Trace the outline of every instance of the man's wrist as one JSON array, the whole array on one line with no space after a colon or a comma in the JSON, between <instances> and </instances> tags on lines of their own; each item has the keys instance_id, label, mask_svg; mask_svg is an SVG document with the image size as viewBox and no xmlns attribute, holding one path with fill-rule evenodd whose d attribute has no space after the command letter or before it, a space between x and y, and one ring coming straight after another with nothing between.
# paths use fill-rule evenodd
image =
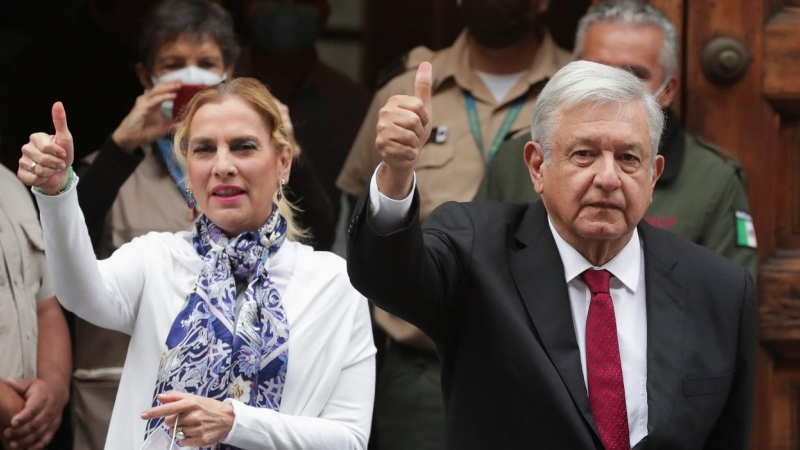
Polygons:
<instances>
[{"instance_id":1,"label":"man's wrist","mask_svg":"<svg viewBox=\"0 0 800 450\"><path fill-rule=\"evenodd\" d=\"M389 198L395 200L404 200L409 194L413 185L414 173L413 168L408 170L401 170L394 168L384 162L378 169L377 178L378 189L380 193Z\"/></svg>"},{"instance_id":2,"label":"man's wrist","mask_svg":"<svg viewBox=\"0 0 800 450\"><path fill-rule=\"evenodd\" d=\"M60 376L58 377L39 377L39 380L47 385L50 391L54 395L54 399L59 408L65 407L69 401L70 395L70 380Z\"/></svg>"}]
</instances>

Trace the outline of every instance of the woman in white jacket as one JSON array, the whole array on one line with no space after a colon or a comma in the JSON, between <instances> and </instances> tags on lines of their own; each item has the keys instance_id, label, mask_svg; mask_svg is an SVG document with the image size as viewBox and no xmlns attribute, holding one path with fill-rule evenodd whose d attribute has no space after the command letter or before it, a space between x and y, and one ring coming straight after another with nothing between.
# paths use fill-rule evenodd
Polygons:
<instances>
[{"instance_id":1,"label":"woman in white jacket","mask_svg":"<svg viewBox=\"0 0 800 450\"><path fill-rule=\"evenodd\" d=\"M191 231L176 233L150 233L122 246L108 260L96 261L74 190L78 180L72 171L73 145L63 105L56 103L52 111L56 134L35 133L24 147L17 176L34 190L41 211L46 253L59 300L68 309L96 325L128 333L131 339L105 448L166 448L174 437L183 446L226 449L364 449L368 440L374 388L374 348L366 300L351 287L343 260L332 254L316 251L296 241L303 235L294 225L291 207L281 195L291 167L293 152L276 104L266 88L256 80L243 78L208 87L193 98L173 140L177 156L185 161L188 189L201 212Z\"/></svg>"}]
</instances>

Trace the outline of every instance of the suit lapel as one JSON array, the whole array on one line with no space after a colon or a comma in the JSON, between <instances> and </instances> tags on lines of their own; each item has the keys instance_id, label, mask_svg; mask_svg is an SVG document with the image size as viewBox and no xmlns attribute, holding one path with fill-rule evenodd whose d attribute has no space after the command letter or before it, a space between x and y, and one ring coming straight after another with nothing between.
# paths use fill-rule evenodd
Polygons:
<instances>
[{"instance_id":1,"label":"suit lapel","mask_svg":"<svg viewBox=\"0 0 800 450\"><path fill-rule=\"evenodd\" d=\"M574 331L574 327L563 266L553 237L548 225L546 212L542 203L538 202L531 205L522 220L515 236L522 248L511 252L510 259L511 272L517 288L546 352L568 390L575 404L594 433L599 436L590 408L581 365L579 349Z\"/></svg>"},{"instance_id":2,"label":"suit lapel","mask_svg":"<svg viewBox=\"0 0 800 450\"><path fill-rule=\"evenodd\" d=\"M662 435L669 432L669 424L674 404L682 386L683 351L685 332L685 302L687 298L686 289L673 275L672 270L678 262L670 247L657 236L658 231L643 222L639 227L643 242L645 262L647 335L647 359L648 429L649 440L655 448Z\"/></svg>"}]
</instances>

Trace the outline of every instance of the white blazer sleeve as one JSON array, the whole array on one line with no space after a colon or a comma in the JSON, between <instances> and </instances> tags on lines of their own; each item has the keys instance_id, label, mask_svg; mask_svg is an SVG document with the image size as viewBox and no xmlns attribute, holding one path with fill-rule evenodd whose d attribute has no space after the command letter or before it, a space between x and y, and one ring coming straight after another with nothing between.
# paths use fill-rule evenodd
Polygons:
<instances>
[{"instance_id":1,"label":"white blazer sleeve","mask_svg":"<svg viewBox=\"0 0 800 450\"><path fill-rule=\"evenodd\" d=\"M77 200L76 181L68 191L56 196L50 196L33 191L40 209L47 262L59 302L67 309L84 319L98 326L115 330L128 334L132 333L136 315L144 284L144 253L128 243L115 252L110 259L98 262L95 256L82 213Z\"/></svg>"},{"instance_id":2,"label":"white blazer sleeve","mask_svg":"<svg viewBox=\"0 0 800 450\"><path fill-rule=\"evenodd\" d=\"M333 392L319 417L295 416L264 408L251 407L235 400L225 400L234 406L235 418L234 425L227 437L220 442L245 449L291 450L295 449L314 450L362 450L367 449L373 406L375 379L375 349L372 338L372 330L367 302L362 296L355 316L348 354Z\"/></svg>"}]
</instances>

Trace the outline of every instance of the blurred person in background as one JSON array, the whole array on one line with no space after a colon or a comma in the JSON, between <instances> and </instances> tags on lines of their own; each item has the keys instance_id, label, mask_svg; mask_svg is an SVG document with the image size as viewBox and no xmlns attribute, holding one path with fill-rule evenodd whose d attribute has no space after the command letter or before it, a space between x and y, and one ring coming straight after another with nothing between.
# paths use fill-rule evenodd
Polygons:
<instances>
[{"instance_id":1,"label":"blurred person in background","mask_svg":"<svg viewBox=\"0 0 800 450\"><path fill-rule=\"evenodd\" d=\"M666 159L664 172L657 182L645 219L654 226L668 230L720 254L748 269L753 277L757 278L757 262L756 243L746 190L744 173L740 162L727 151L685 131L671 105L678 93L679 79L678 65L680 50L676 29L663 12L648 4L633 0L602 2L591 7L578 24L575 53L576 58L631 70L646 84L658 99L667 117L660 152ZM476 199L484 199L534 202L540 197L531 187L529 172L522 163L523 149L530 136L526 134L503 145L488 170Z\"/></svg>"},{"instance_id":2,"label":"blurred person in background","mask_svg":"<svg viewBox=\"0 0 800 450\"><path fill-rule=\"evenodd\" d=\"M63 312L56 298L45 261L42 233L34 206L26 189L7 168L0 166L0 239L0 447L15 449L43 449L53 438L62 420L62 412L70 397L71 350L69 333Z\"/></svg>"},{"instance_id":3,"label":"blurred person in background","mask_svg":"<svg viewBox=\"0 0 800 450\"><path fill-rule=\"evenodd\" d=\"M244 51L237 65L236 73L257 78L269 87L274 96L288 106L291 113L296 138L303 151L305 162L312 166L334 210L334 220L339 218L342 192L336 185L336 179L352 145L369 105L369 95L361 86L320 60L315 45L326 29L331 12L328 0L254 0L232 1L222 1L236 19L239 35L244 38ZM315 231L319 249L329 249L335 238L335 229Z\"/></svg>"}]
</instances>

